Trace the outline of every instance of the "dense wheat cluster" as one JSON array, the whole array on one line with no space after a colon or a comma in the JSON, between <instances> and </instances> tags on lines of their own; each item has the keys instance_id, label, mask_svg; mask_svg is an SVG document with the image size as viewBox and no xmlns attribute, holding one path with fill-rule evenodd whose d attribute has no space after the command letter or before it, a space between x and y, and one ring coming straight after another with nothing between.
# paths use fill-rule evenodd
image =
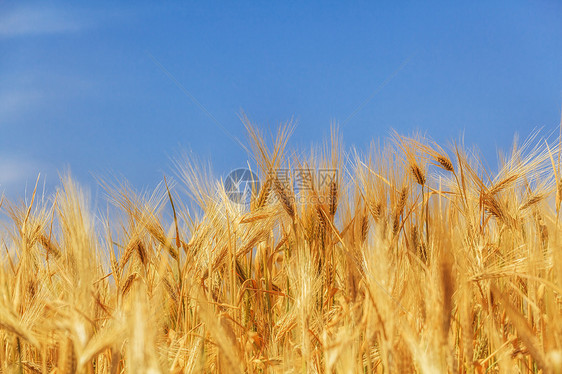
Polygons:
<instances>
[{"instance_id":1,"label":"dense wheat cluster","mask_svg":"<svg viewBox=\"0 0 562 374\"><path fill-rule=\"evenodd\" d=\"M386 144L361 153L344 149L335 130L326 145L307 153L292 152L287 146L291 127L283 126L271 140L248 124L251 163L261 182L246 206L232 201L222 183L188 159L179 159L176 182L169 178L153 191L139 193L123 182L102 182L108 199L93 208L82 188L66 176L54 196L43 198L38 191L24 204L2 200L3 222L1 240L0 295L0 372L7 373L285 373L562 373L562 241L559 214L562 192L559 143L548 144L536 136L504 156L498 168L488 169L475 153L455 144L445 149L424 138L395 135ZM313 177L298 181L307 183L296 188L297 170L310 170ZM315 178L322 171L326 179Z\"/></svg>"}]
</instances>

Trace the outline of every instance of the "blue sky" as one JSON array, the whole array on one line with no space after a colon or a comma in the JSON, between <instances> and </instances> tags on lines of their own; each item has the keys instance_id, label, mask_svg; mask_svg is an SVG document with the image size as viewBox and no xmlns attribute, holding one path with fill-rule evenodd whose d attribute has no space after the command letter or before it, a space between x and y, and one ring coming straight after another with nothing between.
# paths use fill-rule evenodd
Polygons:
<instances>
[{"instance_id":1,"label":"blue sky","mask_svg":"<svg viewBox=\"0 0 562 374\"><path fill-rule=\"evenodd\" d=\"M0 189L10 196L23 196L26 184L30 190L39 171L47 178L47 187L57 182L59 172L69 167L78 180L94 187L93 175L122 174L139 188L154 186L164 173L171 174L171 158L184 148L212 163L217 175L224 176L231 170L245 165L248 155L155 63L154 58L231 134L245 140L244 128L239 118L242 109L260 127L274 129L277 124L292 118L298 123L291 142L295 147L307 147L324 139L333 120L341 125L345 144L367 150L370 140L386 138L391 128L405 134L419 130L441 142L458 139L463 133L467 145L477 144L492 165L495 161L496 147L508 149L516 132L525 138L535 127L544 127L546 132L554 131L559 123L562 97L562 4L557 1L458 2L214 2L93 2L88 5L76 2L0 2Z\"/></svg>"}]
</instances>

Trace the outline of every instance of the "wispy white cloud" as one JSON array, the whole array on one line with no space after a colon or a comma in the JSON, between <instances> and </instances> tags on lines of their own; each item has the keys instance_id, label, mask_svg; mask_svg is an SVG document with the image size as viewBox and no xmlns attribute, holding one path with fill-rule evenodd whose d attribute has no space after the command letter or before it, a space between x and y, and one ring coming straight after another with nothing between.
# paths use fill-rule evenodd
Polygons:
<instances>
[{"instance_id":1,"label":"wispy white cloud","mask_svg":"<svg viewBox=\"0 0 562 374\"><path fill-rule=\"evenodd\" d=\"M39 90L29 89L15 89L10 91L6 90L0 92L0 125L16 117L29 111L33 107L40 103L44 95Z\"/></svg>"},{"instance_id":2,"label":"wispy white cloud","mask_svg":"<svg viewBox=\"0 0 562 374\"><path fill-rule=\"evenodd\" d=\"M48 73L36 68L28 68L21 71L6 69L0 73L0 128L8 123L34 117L39 113L53 105L61 105L77 98L82 100L88 97L99 84L99 80L95 81L86 76L74 73L56 72L49 71Z\"/></svg>"},{"instance_id":3,"label":"wispy white cloud","mask_svg":"<svg viewBox=\"0 0 562 374\"><path fill-rule=\"evenodd\" d=\"M61 9L49 7L39 6L32 7L26 6L5 11L3 15L0 15L0 38L7 38L20 36L53 34L71 32L77 31L88 26L83 20L79 19L78 15Z\"/></svg>"},{"instance_id":4,"label":"wispy white cloud","mask_svg":"<svg viewBox=\"0 0 562 374\"><path fill-rule=\"evenodd\" d=\"M8 155L0 155L0 190L8 189L17 185L25 183L30 178L36 178L40 171L41 167L35 163L25 158Z\"/></svg>"},{"instance_id":5,"label":"wispy white cloud","mask_svg":"<svg viewBox=\"0 0 562 374\"><path fill-rule=\"evenodd\" d=\"M0 194L12 201L18 200L23 197L28 197L33 190L38 177L40 176L39 186L39 191L45 192L53 188L53 182L58 181L56 171L51 164L32 159L23 154L11 154L3 151L0 155Z\"/></svg>"}]
</instances>

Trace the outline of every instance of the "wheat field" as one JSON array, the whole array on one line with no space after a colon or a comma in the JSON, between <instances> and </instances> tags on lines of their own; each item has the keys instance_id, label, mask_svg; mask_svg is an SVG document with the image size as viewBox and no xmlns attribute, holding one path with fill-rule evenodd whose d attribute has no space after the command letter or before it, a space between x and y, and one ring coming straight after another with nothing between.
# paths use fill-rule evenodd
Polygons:
<instances>
[{"instance_id":1,"label":"wheat field","mask_svg":"<svg viewBox=\"0 0 562 374\"><path fill-rule=\"evenodd\" d=\"M93 205L87 192L67 174L54 194L46 197L37 191L25 202L2 201L0 288L0 373L11 373L562 373L562 230L558 221L562 196L561 141L547 142L536 133L501 157L499 167L489 168L476 151L456 142L443 147L419 135L408 137L394 133L383 143L363 152L343 147L340 134L334 128L329 139L311 150L291 150L288 145L292 127L286 124L270 137L247 123L249 156L261 185L253 189L249 205L236 203L208 168L187 157L176 159L177 172L150 191L137 191L123 180L100 180L106 199ZM297 179L295 170L310 171L309 178ZM310 177L322 172L325 180Z\"/></svg>"}]
</instances>

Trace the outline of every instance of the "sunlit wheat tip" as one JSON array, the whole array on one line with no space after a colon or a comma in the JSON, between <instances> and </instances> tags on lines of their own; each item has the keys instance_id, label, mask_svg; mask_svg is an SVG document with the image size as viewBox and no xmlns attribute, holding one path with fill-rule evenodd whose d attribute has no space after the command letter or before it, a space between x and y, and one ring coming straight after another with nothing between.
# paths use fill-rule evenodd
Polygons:
<instances>
[{"instance_id":1,"label":"sunlit wheat tip","mask_svg":"<svg viewBox=\"0 0 562 374\"><path fill-rule=\"evenodd\" d=\"M415 178L417 183L422 186L425 185L425 176L424 174L417 164L412 164L411 168L412 174L413 174Z\"/></svg>"},{"instance_id":2,"label":"sunlit wheat tip","mask_svg":"<svg viewBox=\"0 0 562 374\"><path fill-rule=\"evenodd\" d=\"M452 162L447 158L443 156L438 156L437 159L437 161L441 167L445 170L452 172L454 172L454 168Z\"/></svg>"}]
</instances>

